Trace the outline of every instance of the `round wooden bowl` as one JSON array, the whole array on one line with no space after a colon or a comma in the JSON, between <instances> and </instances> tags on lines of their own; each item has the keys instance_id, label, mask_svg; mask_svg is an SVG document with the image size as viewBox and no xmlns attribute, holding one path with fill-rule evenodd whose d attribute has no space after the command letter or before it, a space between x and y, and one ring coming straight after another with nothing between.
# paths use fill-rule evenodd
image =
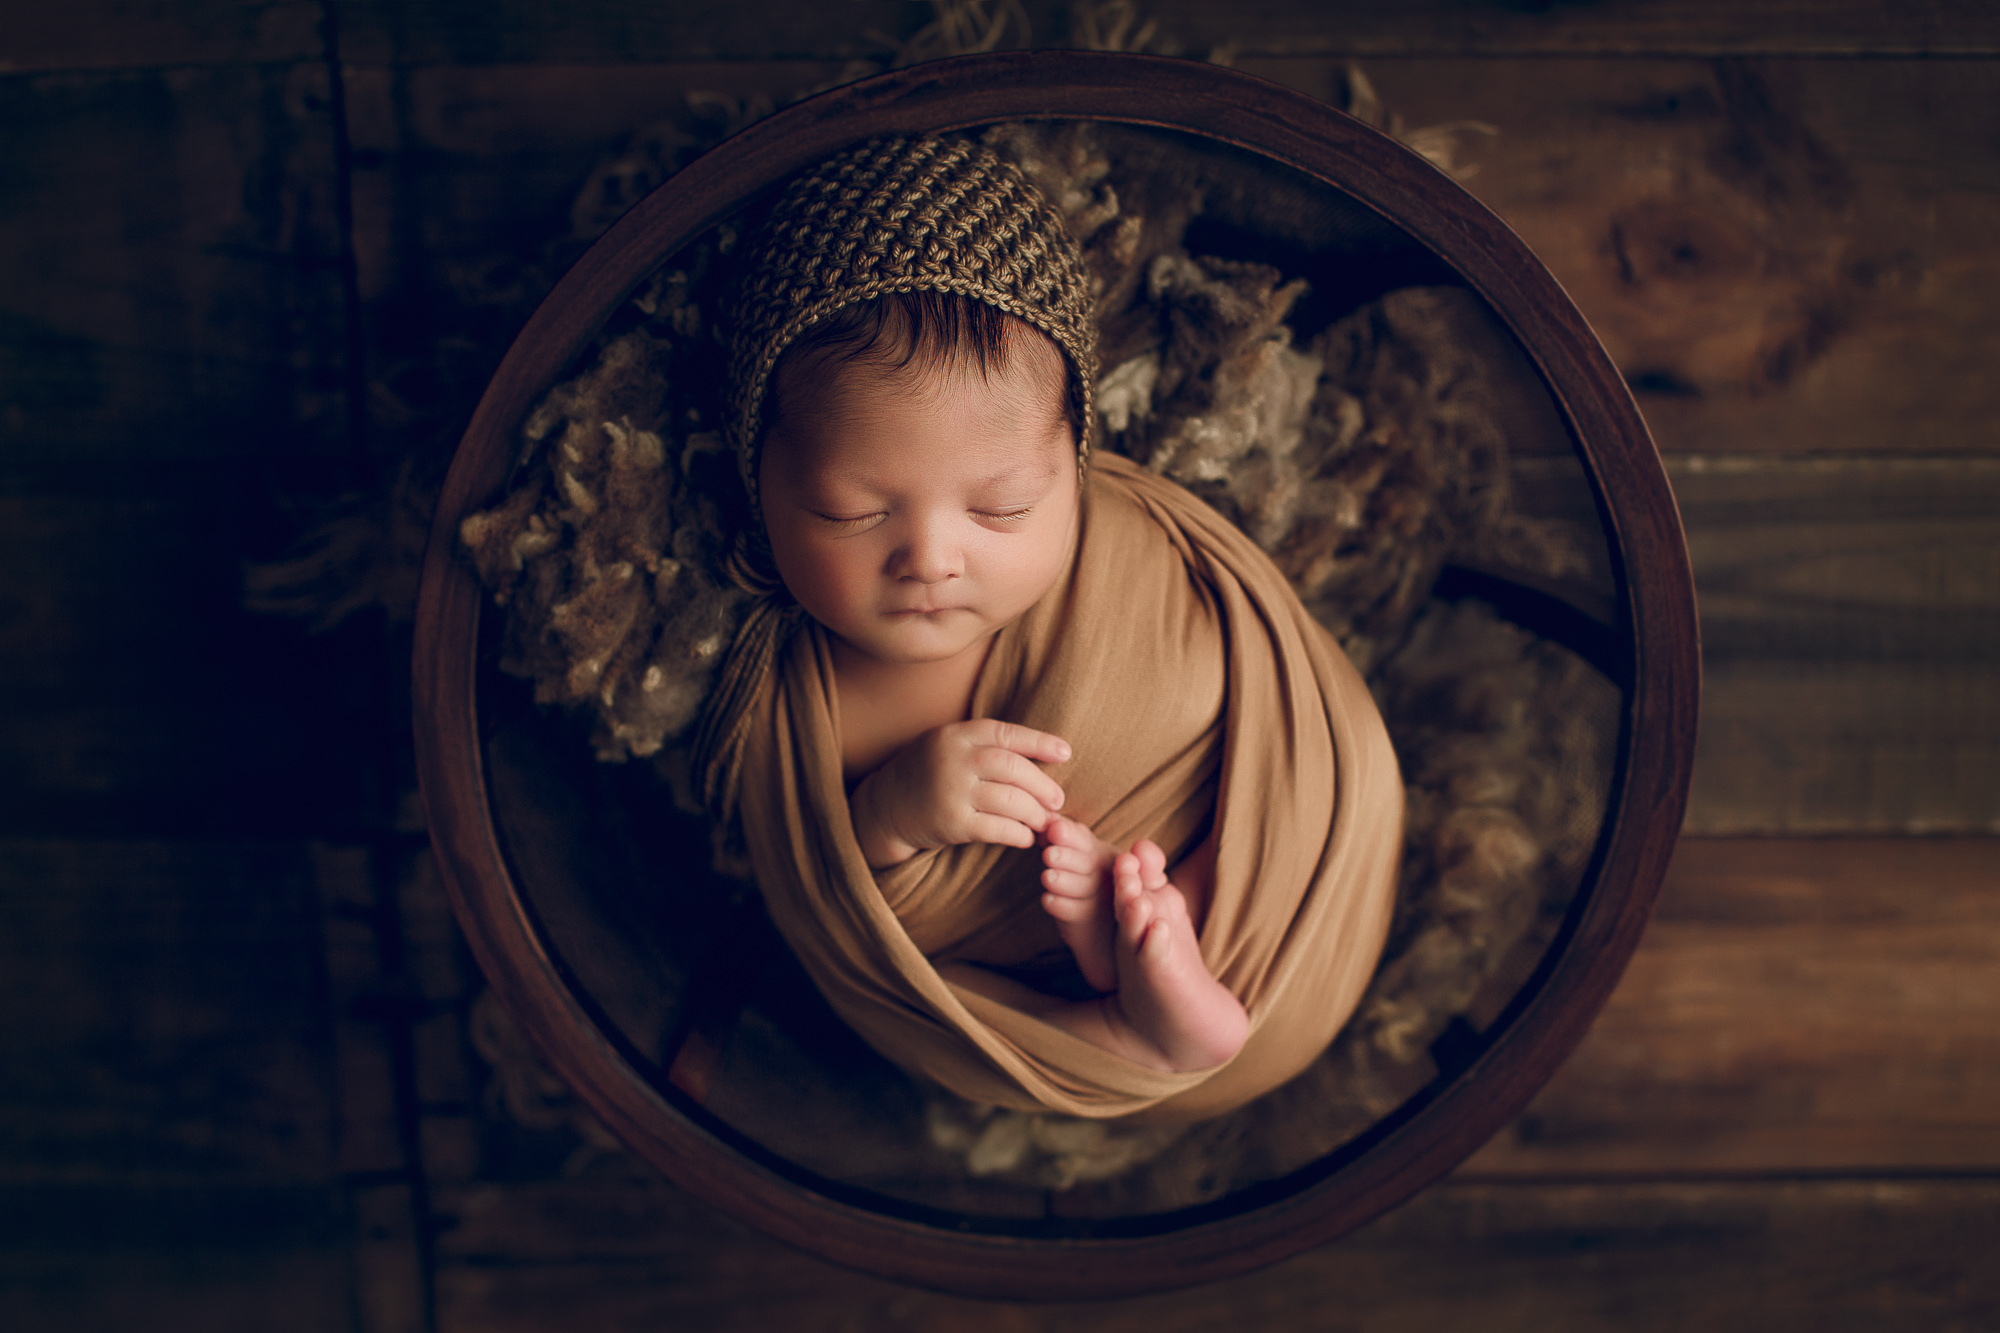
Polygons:
<instances>
[{"instance_id":1,"label":"round wooden bowl","mask_svg":"<svg viewBox=\"0 0 2000 1333\"><path fill-rule=\"evenodd\" d=\"M413 659L417 757L432 835L462 925L488 980L544 1056L612 1132L677 1183L755 1226L828 1259L900 1280L968 1293L1019 1298L1109 1296L1216 1279L1288 1256L1359 1226L1439 1178L1517 1114L1576 1045L1616 983L1646 924L1679 830L1691 768L1700 667L1692 583L1676 509L1656 453L1624 383L1574 305L1526 246L1481 204L1407 148L1318 101L1222 67L1150 57L1080 52L979 55L918 66L848 85L783 110L694 162L630 211L587 252L530 319L489 385L456 455L438 508L423 571ZM1478 295L1519 344L1569 437L1594 496L1608 549L1613 608L1592 656L1622 690L1624 712L1609 806L1594 857L1554 943L1504 1014L1422 1093L1329 1156L1192 1209L1090 1221L1000 1218L914 1206L838 1184L760 1148L711 1115L663 1070L673 1055L641 1052L606 1014L615 1007L551 940L565 929L523 889L519 867L534 830L500 828L482 734L481 587L457 545L459 523L507 485L523 419L639 283L685 244L797 171L848 145L884 133L940 132L1020 119L1092 120L1161 130L1270 162L1398 229Z\"/></svg>"}]
</instances>

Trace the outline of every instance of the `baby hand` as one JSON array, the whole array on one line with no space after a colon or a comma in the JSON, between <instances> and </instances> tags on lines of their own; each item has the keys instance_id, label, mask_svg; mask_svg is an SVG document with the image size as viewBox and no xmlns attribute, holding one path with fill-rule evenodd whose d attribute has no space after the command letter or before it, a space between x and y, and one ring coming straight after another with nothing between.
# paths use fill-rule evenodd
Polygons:
<instances>
[{"instance_id":1,"label":"baby hand","mask_svg":"<svg viewBox=\"0 0 2000 1333\"><path fill-rule=\"evenodd\" d=\"M1072 749L1061 737L989 718L944 725L924 733L895 754L856 788L850 801L855 831L870 866L881 871L924 851L973 841L1029 848L1064 801L1063 789L1035 763L1068 761Z\"/></svg>"}]
</instances>

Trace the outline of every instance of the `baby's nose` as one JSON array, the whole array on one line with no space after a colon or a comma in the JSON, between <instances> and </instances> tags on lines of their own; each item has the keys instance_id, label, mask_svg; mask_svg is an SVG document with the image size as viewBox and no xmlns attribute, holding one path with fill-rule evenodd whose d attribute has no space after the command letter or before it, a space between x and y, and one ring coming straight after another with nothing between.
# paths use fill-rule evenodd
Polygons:
<instances>
[{"instance_id":1,"label":"baby's nose","mask_svg":"<svg viewBox=\"0 0 2000 1333\"><path fill-rule=\"evenodd\" d=\"M962 553L957 544L945 533L930 525L920 525L913 529L904 548L901 575L925 584L943 582L962 573Z\"/></svg>"}]
</instances>

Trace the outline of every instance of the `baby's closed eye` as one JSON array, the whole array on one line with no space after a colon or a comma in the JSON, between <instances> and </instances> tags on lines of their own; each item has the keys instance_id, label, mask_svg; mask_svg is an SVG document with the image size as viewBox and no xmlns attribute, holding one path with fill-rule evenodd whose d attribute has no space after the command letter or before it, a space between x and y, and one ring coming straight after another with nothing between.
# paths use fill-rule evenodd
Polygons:
<instances>
[{"instance_id":1,"label":"baby's closed eye","mask_svg":"<svg viewBox=\"0 0 2000 1333\"><path fill-rule=\"evenodd\" d=\"M886 517L886 512L876 511L855 515L845 515L814 511L815 516L831 527L844 531L861 531L876 524Z\"/></svg>"}]
</instances>

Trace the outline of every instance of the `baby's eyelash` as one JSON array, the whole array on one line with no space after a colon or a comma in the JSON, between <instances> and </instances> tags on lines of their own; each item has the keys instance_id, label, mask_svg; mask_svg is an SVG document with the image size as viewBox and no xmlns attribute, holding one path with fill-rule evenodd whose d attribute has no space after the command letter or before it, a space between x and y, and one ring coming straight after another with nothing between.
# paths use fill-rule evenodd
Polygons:
<instances>
[{"instance_id":1,"label":"baby's eyelash","mask_svg":"<svg viewBox=\"0 0 2000 1333\"><path fill-rule=\"evenodd\" d=\"M862 524L868 523L881 517L881 514L873 513L849 517L845 517L817 512L816 516L831 526L840 527L851 527Z\"/></svg>"},{"instance_id":2,"label":"baby's eyelash","mask_svg":"<svg viewBox=\"0 0 2000 1333\"><path fill-rule=\"evenodd\" d=\"M1019 510L1002 512L980 511L982 517L1003 522L1017 522L1024 519L1033 512L1033 506Z\"/></svg>"}]
</instances>

